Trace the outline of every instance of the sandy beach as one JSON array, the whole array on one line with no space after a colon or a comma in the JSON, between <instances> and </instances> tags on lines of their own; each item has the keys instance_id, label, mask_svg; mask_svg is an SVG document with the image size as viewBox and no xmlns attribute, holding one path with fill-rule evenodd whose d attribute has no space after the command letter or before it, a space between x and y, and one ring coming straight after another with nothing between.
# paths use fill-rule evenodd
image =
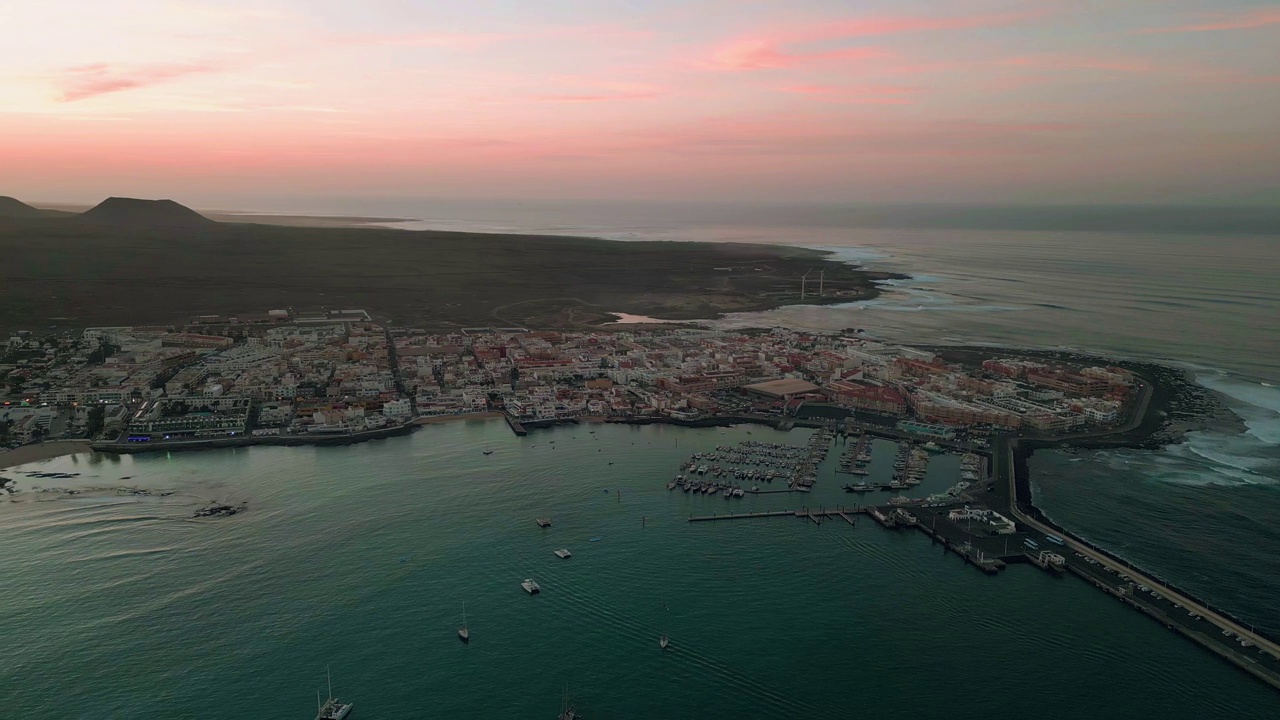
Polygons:
<instances>
[{"instance_id":1,"label":"sandy beach","mask_svg":"<svg viewBox=\"0 0 1280 720\"><path fill-rule=\"evenodd\" d=\"M14 449L0 452L0 469L11 467L72 454L87 453L91 451L89 442L84 440L57 440L35 444L27 445Z\"/></svg>"}]
</instances>

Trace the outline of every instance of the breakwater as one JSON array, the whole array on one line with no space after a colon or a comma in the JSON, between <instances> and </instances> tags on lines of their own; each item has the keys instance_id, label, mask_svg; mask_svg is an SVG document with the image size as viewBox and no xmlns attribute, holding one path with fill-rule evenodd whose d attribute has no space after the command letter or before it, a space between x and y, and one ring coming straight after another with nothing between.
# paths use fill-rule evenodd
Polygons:
<instances>
[{"instance_id":1,"label":"breakwater","mask_svg":"<svg viewBox=\"0 0 1280 720\"><path fill-rule=\"evenodd\" d=\"M179 440L143 442L94 442L90 446L93 451L117 454L205 450L262 446L297 447L302 446L339 446L356 444L379 439L407 435L413 432L419 425L405 424L351 433L303 435L250 435L192 440Z\"/></svg>"}]
</instances>

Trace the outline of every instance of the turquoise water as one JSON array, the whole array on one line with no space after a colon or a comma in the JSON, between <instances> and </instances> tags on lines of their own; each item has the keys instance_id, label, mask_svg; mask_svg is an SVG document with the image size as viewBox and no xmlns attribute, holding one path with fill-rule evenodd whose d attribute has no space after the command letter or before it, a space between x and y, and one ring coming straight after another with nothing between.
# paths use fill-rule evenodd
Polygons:
<instances>
[{"instance_id":1,"label":"turquoise water","mask_svg":"<svg viewBox=\"0 0 1280 720\"><path fill-rule=\"evenodd\" d=\"M514 437L502 422L463 422L427 427L411 436L343 448L262 448L164 456L66 458L7 471L25 490L0 508L0 586L5 590L0 623L0 679L10 716L23 718L194 717L304 718L330 664L339 696L356 702L355 718L555 717L565 686L588 718L845 717L863 713L981 718L1008 716L1215 718L1274 717L1275 693L1221 661L1072 578L1058 579L1026 566L987 578L914 533L788 519L689 524L688 514L847 503L831 452L812 496L766 495L733 501L666 491L664 486L690 452L750 439L804 444L809 433L741 427L722 430L580 425ZM225 519L190 520L193 510L212 500L249 503L249 512ZM955 481L956 458L937 458L920 493L942 490ZM136 497L95 490L120 485L175 491L168 497ZM19 472L36 469L83 473L75 480L36 480ZM67 500L33 490L36 485L80 488L84 494ZM465 600L473 639L466 647L454 636ZM518 586L525 576L539 580L544 594L530 598ZM893 445L876 447L877 472L886 472ZM673 643L664 654L656 644L665 629ZM562 545L575 553L567 562L551 555ZM546 531L532 523L539 514L554 518Z\"/></svg>"}]
</instances>

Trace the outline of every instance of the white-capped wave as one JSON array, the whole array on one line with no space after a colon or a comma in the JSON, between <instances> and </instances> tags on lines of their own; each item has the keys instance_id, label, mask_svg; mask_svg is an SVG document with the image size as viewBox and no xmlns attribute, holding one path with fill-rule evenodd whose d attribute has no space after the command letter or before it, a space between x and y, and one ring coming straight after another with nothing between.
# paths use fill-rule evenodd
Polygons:
<instances>
[{"instance_id":1,"label":"white-capped wave","mask_svg":"<svg viewBox=\"0 0 1280 720\"><path fill-rule=\"evenodd\" d=\"M1201 373L1196 376L1197 383L1216 391L1229 398L1228 405L1243 418L1248 429L1247 434L1270 446L1280 445L1280 388L1270 387L1257 383L1247 381L1222 373Z\"/></svg>"}]
</instances>

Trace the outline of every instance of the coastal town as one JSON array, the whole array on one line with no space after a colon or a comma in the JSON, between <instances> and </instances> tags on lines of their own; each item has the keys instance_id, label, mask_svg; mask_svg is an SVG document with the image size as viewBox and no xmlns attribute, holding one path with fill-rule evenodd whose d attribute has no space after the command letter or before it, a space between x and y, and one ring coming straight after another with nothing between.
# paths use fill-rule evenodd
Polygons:
<instances>
[{"instance_id":1,"label":"coastal town","mask_svg":"<svg viewBox=\"0 0 1280 720\"><path fill-rule=\"evenodd\" d=\"M257 445L343 444L412 432L418 425L476 417L503 418L516 435L567 423L669 424L696 427L761 424L781 430L804 429L793 444L751 439L697 450L660 482L689 512L689 524L792 518L853 529L861 517L889 530L915 530L983 573L997 575L1010 563L1029 563L1055 575L1071 573L1271 685L1280 687L1280 647L1231 617L1043 518L1029 500L1024 460L1035 445L1119 438L1166 415L1175 391L1152 413L1151 398L1171 391L1159 375L1072 353L978 348L934 348L888 343L855 329L827 335L782 328L747 331L672 325L621 325L572 332L507 328L418 329L377 322L362 310L305 312L276 310L253 316L201 316L182 326L93 328L60 333L16 333L0 353L0 447L40 447L60 438L109 454ZM209 501L194 510L191 519L225 518L246 511L248 502ZM746 500L776 493L798 494L799 505L760 507ZM811 497L816 482L848 477L838 497L828 488ZM30 479L68 480L79 473L26 472ZM74 497L79 491L44 487L32 491L45 496ZM0 489L13 497L15 480L0 478ZM120 486L115 493L148 494L156 491ZM546 529L553 519L540 515L532 520Z\"/></svg>"},{"instance_id":2,"label":"coastal town","mask_svg":"<svg viewBox=\"0 0 1280 720\"><path fill-rule=\"evenodd\" d=\"M442 332L382 325L360 310L313 312L274 310L258 316L200 317L181 327L103 327L57 334L18 333L9 338L0 357L2 443L11 446L59 438L79 438L138 449L201 442L334 441L411 428L412 424L480 413L502 413L517 427L582 420L705 423L720 418L780 418L827 407L936 438L1004 431L1036 436L1111 428L1125 418L1135 396L1135 376L1120 367L1073 366L994 353L980 364L952 364L930 350L880 342L857 331L825 335L781 329L745 332L679 327L617 325L597 331L570 332L480 328Z\"/></svg>"}]
</instances>

